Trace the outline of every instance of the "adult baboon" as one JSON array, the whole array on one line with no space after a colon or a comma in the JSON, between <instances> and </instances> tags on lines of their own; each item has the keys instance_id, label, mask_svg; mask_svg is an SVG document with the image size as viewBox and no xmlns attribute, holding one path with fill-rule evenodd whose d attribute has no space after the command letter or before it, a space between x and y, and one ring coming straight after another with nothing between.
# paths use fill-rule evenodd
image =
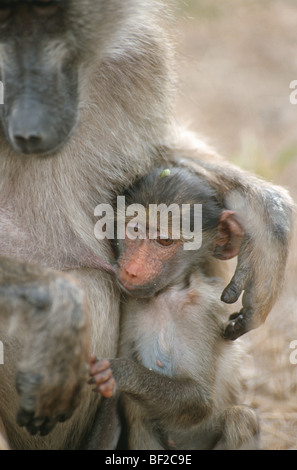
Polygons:
<instances>
[{"instance_id":1,"label":"adult baboon","mask_svg":"<svg viewBox=\"0 0 297 470\"><path fill-rule=\"evenodd\" d=\"M172 50L167 29L168 3L157 0L0 0L0 70L4 88L4 104L1 108L0 151L0 233L1 323L4 318L1 340L4 344L5 364L0 367L0 415L11 448L109 448L114 446L118 435L117 419L110 401L99 404L99 397L82 386L86 354L87 316L91 323L90 349L103 358L116 355L118 335L119 300L118 290L109 276L96 268L95 255L107 260L110 253L109 244L94 238L94 207L101 202L108 202L125 187L157 163L168 160L191 166L215 187L219 198L224 199L228 207L247 217L248 234L241 248L235 276L223 294L224 302L234 302L244 289L243 310L232 318L224 331L227 337L234 338L264 321L280 290L287 256L291 222L291 200L285 191L262 182L219 159L214 152L173 125L171 104L173 95ZM59 425L47 436L32 436L15 421L19 400L14 384L18 368L17 383L21 401L17 422L34 434L47 434L58 421L65 420L76 409L71 419ZM16 326L10 334L6 333L7 317L14 318L17 312ZM75 281L55 271L70 271ZM85 291L85 299L76 283Z\"/></svg>"}]
</instances>

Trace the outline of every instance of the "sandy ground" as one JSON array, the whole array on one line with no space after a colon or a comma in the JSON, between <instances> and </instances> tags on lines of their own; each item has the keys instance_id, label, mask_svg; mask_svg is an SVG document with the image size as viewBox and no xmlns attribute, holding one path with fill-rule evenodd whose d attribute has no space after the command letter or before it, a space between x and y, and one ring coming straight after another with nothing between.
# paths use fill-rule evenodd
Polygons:
<instances>
[{"instance_id":1,"label":"sandy ground","mask_svg":"<svg viewBox=\"0 0 297 470\"><path fill-rule=\"evenodd\" d=\"M207 141L229 159L239 165L288 188L293 198L297 202L297 105L290 103L290 82L297 79L297 0L188 0L188 4L183 6L177 26L180 32L176 37L179 47L178 57L180 81L179 97L176 107L177 119L186 120L190 128L207 137ZM294 236L291 256L282 296L262 327L242 338L250 351L241 367L246 379L245 400L258 410L261 422L261 449L297 449L297 364L291 364L290 359L297 358L290 346L295 339L297 349L297 248Z\"/></svg>"}]
</instances>

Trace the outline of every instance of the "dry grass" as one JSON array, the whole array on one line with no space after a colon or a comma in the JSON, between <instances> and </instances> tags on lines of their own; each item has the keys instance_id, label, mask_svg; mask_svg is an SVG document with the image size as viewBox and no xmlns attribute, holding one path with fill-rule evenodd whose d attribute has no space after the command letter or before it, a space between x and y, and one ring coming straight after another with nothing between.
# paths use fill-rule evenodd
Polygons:
<instances>
[{"instance_id":1,"label":"dry grass","mask_svg":"<svg viewBox=\"0 0 297 470\"><path fill-rule=\"evenodd\" d=\"M180 23L181 36L180 41L179 73L181 78L180 97L177 104L177 115L188 120L189 126L201 134L209 136L209 141L232 161L288 188L297 202L297 106L290 103L290 82L297 78L296 32L297 16L297 4L294 0L189 0L183 2ZM290 364L290 342L297 339L297 251L295 235L283 294L263 326L242 338L250 351L242 367L246 383L245 400L258 409L261 421L261 449L297 449L297 365Z\"/></svg>"}]
</instances>

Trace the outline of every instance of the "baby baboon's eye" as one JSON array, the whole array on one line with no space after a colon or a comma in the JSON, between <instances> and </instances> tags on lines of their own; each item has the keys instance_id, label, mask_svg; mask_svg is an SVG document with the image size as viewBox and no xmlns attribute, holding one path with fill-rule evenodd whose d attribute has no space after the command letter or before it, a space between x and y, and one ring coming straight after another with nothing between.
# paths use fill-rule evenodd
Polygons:
<instances>
[{"instance_id":1,"label":"baby baboon's eye","mask_svg":"<svg viewBox=\"0 0 297 470\"><path fill-rule=\"evenodd\" d=\"M137 223L129 222L126 226L126 234L128 237L129 238L135 239L136 238L145 238L144 233L145 235L145 232L142 227L138 224Z\"/></svg>"},{"instance_id":2,"label":"baby baboon's eye","mask_svg":"<svg viewBox=\"0 0 297 470\"><path fill-rule=\"evenodd\" d=\"M173 244L174 242L174 240L170 238L166 238L166 239L158 237L157 239L157 243L163 246L169 246Z\"/></svg>"}]
</instances>

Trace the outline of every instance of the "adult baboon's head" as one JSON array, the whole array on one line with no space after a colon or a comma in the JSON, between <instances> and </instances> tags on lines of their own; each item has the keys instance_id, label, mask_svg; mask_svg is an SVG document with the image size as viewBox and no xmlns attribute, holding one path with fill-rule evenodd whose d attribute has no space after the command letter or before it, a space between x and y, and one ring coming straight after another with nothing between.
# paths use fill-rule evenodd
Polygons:
<instances>
[{"instance_id":1,"label":"adult baboon's head","mask_svg":"<svg viewBox=\"0 0 297 470\"><path fill-rule=\"evenodd\" d=\"M5 137L15 151L25 154L51 154L66 141L71 134L77 121L79 100L82 87L87 85L87 76L91 67L100 60L117 37L116 32L121 30L130 11L129 4L134 5L136 0L64 0L0 0L0 75L4 88L4 104L0 106L0 117Z\"/></svg>"}]
</instances>

